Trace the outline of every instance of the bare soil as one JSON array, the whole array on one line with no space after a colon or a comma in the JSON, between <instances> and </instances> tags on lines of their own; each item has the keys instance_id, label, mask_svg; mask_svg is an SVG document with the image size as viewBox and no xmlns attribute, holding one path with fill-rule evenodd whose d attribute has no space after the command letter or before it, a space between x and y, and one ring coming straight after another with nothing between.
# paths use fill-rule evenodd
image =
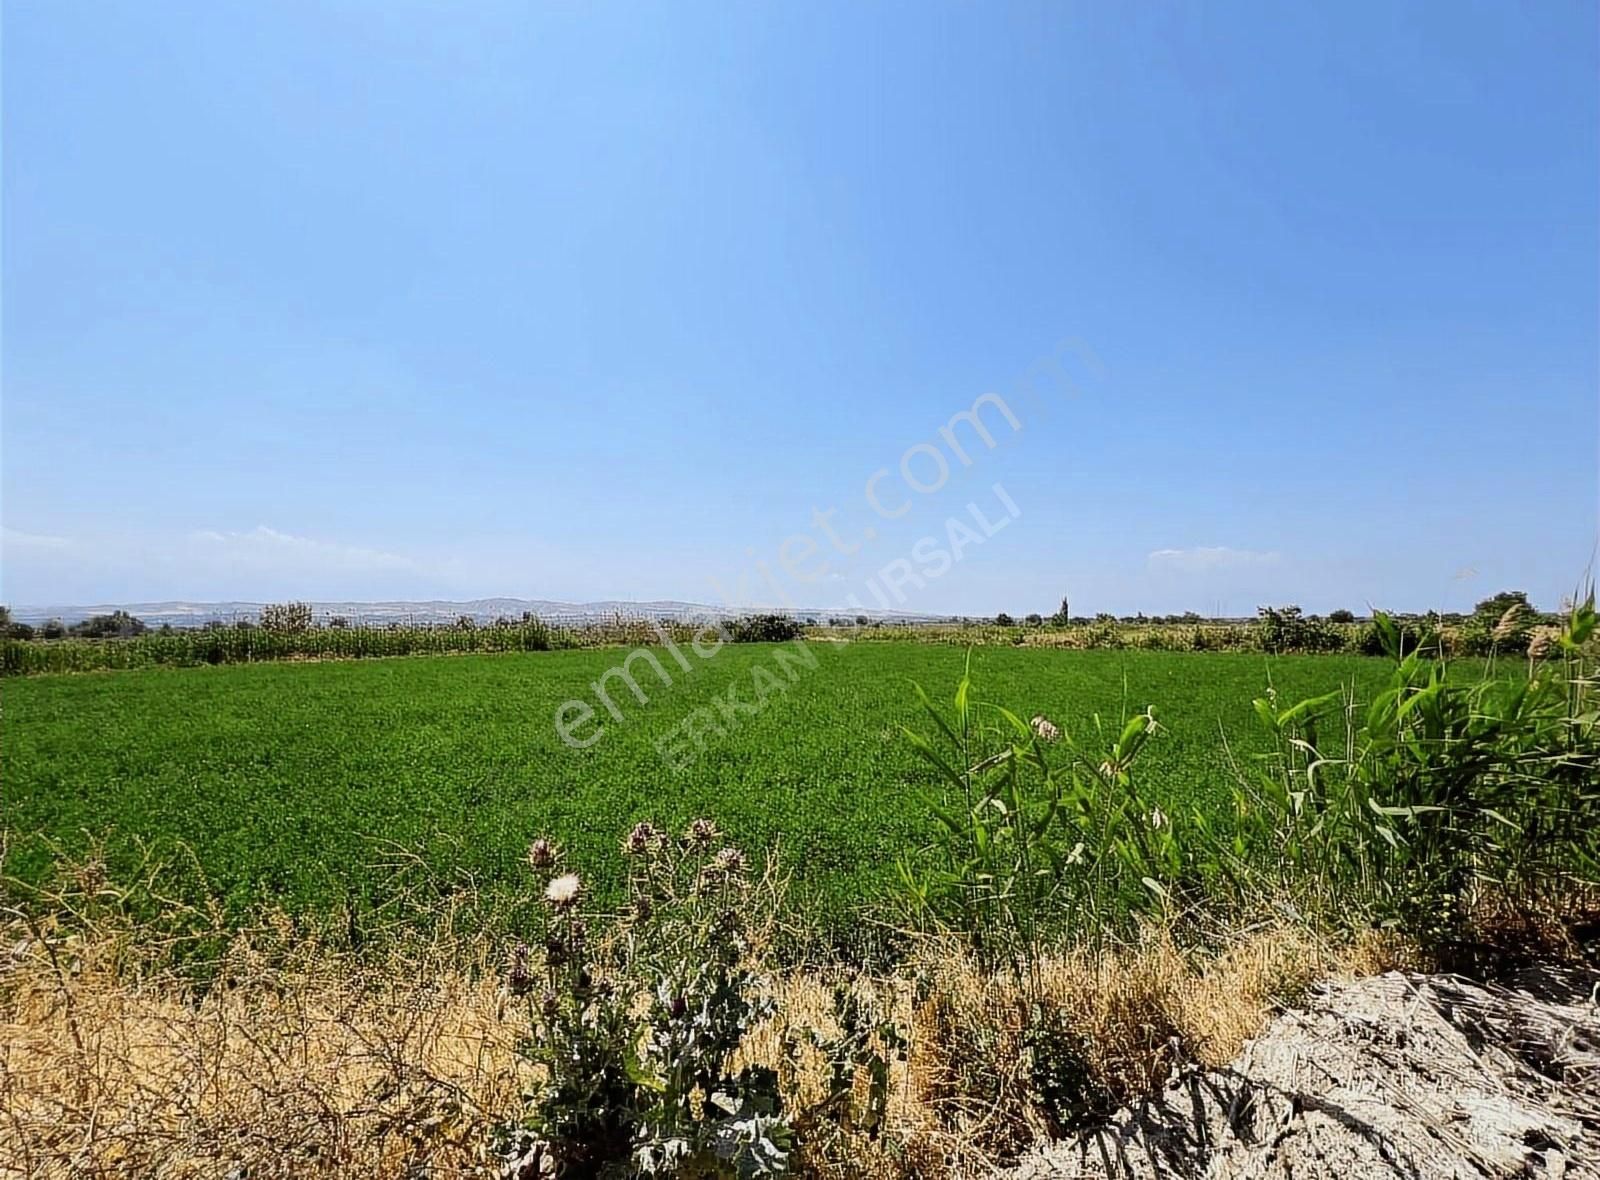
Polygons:
<instances>
[{"instance_id":1,"label":"bare soil","mask_svg":"<svg viewBox=\"0 0 1600 1180\"><path fill-rule=\"evenodd\" d=\"M1106 1128L1038 1150L1006 1174L1010 1180L1091 1177L1195 1177L1260 1180L1334 1176L1349 1180L1370 1177L1445 1178L1534 1177L1552 1180L1600 1180L1600 973L1547 969L1523 974L1506 985L1485 985L1454 976L1391 973L1319 986L1303 1009L1282 1014L1224 1070L1182 1069L1163 1091L1137 1108L1123 1111Z\"/></svg>"}]
</instances>

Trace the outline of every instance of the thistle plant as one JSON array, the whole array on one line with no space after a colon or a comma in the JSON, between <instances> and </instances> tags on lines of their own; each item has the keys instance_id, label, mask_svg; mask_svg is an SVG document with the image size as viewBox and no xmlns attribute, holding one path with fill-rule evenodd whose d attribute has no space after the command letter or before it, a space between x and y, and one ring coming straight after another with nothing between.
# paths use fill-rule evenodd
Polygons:
<instances>
[{"instance_id":1,"label":"thistle plant","mask_svg":"<svg viewBox=\"0 0 1600 1180\"><path fill-rule=\"evenodd\" d=\"M750 1177L782 1174L787 1168L791 1137L774 1070L733 1064L750 1032L774 1013L757 961L754 933L764 908L762 891L752 887L743 850L724 843L714 823L698 819L677 839L646 822L635 826L621 844L629 864L627 909L595 936L596 915L585 914L583 881L562 866L559 850L542 839L529 848L528 861L543 885L542 971L534 968L526 946L513 950L507 988L528 1002L531 1033L522 1050L546 1075L520 1123L503 1131L509 1174L518 1178L643 1176Z\"/></svg>"}]
</instances>

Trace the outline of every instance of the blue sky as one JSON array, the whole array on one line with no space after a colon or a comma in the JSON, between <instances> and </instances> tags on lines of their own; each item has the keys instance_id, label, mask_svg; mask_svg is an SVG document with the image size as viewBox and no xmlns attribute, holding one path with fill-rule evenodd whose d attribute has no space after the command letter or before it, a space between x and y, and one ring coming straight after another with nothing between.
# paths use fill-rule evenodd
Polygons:
<instances>
[{"instance_id":1,"label":"blue sky","mask_svg":"<svg viewBox=\"0 0 1600 1180\"><path fill-rule=\"evenodd\" d=\"M969 613L1073 610L1251 612L1259 603L1458 608L1509 585L1551 606L1589 567L1597 537L1600 155L1600 21L1595 4L820 5L150 4L10 0L3 12L3 599L17 604L228 598L654 598L874 605L888 567L901 609ZM994 447L958 421L968 466L939 431L985 392L1000 396L1019 427L985 403Z\"/></svg>"}]
</instances>

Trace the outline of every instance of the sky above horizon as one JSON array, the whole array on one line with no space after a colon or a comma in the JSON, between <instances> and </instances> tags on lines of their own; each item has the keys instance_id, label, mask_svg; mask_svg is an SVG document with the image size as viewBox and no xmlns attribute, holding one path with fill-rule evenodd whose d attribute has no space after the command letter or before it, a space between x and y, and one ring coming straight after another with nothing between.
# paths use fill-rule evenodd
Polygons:
<instances>
[{"instance_id":1,"label":"sky above horizon","mask_svg":"<svg viewBox=\"0 0 1600 1180\"><path fill-rule=\"evenodd\" d=\"M976 614L1041 611L1250 614L1260 604L1458 610L1507 587L1551 608L1593 568L1600 500L1600 8L1593 4L902 5L150 4L11 0L0 18L3 83L3 400L0 404L0 601L30 605L191 599L655 599Z\"/></svg>"}]
</instances>

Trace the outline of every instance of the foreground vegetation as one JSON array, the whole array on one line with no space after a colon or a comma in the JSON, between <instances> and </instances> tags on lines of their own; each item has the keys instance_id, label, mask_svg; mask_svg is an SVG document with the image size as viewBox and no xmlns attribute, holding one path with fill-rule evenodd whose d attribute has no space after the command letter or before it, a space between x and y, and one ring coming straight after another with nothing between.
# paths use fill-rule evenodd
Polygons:
<instances>
[{"instance_id":1,"label":"foreground vegetation","mask_svg":"<svg viewBox=\"0 0 1600 1180\"><path fill-rule=\"evenodd\" d=\"M1271 661L1271 687L1244 698L1255 741L1216 695L1221 671L1243 662L1178 656L851 646L813 672L815 717L843 717L901 794L876 793L805 852L887 810L905 822L893 871L863 898L904 934L896 962L877 971L785 957L785 929L813 900L787 893L782 865L812 866L789 845L763 870L732 826L773 809L772 792L740 802L722 783L706 810L736 819L622 823L625 809L595 809L558 839L531 812L501 817L524 840L497 927L485 925L475 878L435 874L422 906L445 918L362 948L316 939L282 916L230 935L225 913L172 898L165 872L121 885L109 865L61 861L7 887L13 966L1 988L9 1052L0 1071L0 1110L15 1133L9 1159L33 1175L214 1166L346 1174L494 1167L518 1177L976 1174L1036 1139L1093 1127L1183 1063L1223 1064L1270 1009L1323 972L1397 963L1487 970L1502 956L1587 955L1600 869L1600 736L1593 600L1574 609L1542 652L1451 671L1380 616L1383 661L1351 660L1346 684L1327 683L1332 661ZM1194 684L1227 740L1214 782L1163 773L1183 716L1148 701ZM244 678L470 667L444 662L126 674L119 699L140 686ZM896 659L941 674L895 695L895 708L866 713L861 671ZM60 713L39 705L114 679L36 680L30 764ZM1099 718L1083 704L1119 667L1131 689ZM1056 701L1040 703L1052 674L1100 661L1099 679L1055 681ZM749 746L781 765L786 745L756 729ZM645 817L673 810L659 795L628 800ZM619 842L604 853L583 843L596 830ZM891 747L920 761L921 775L886 755ZM268 828L285 845L309 829ZM491 660L474 669L481 678L513 665Z\"/></svg>"}]
</instances>

